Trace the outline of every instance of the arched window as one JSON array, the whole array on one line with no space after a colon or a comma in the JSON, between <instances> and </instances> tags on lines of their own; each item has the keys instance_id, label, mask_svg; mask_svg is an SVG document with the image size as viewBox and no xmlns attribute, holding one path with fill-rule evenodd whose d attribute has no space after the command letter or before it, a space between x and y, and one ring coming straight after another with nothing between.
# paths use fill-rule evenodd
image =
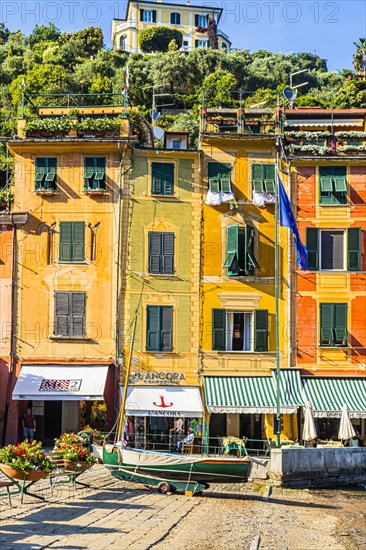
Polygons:
<instances>
[{"instance_id":1,"label":"arched window","mask_svg":"<svg viewBox=\"0 0 366 550\"><path fill-rule=\"evenodd\" d=\"M172 12L170 15L170 23L173 25L180 25L181 23L181 14L177 12Z\"/></svg>"},{"instance_id":2,"label":"arched window","mask_svg":"<svg viewBox=\"0 0 366 550\"><path fill-rule=\"evenodd\" d=\"M223 41L222 45L222 49L227 53L228 52L228 48L227 43L226 45Z\"/></svg>"},{"instance_id":3,"label":"arched window","mask_svg":"<svg viewBox=\"0 0 366 550\"><path fill-rule=\"evenodd\" d=\"M120 38L119 47L120 45L120 51L126 51L126 47L127 35L122 35Z\"/></svg>"}]
</instances>

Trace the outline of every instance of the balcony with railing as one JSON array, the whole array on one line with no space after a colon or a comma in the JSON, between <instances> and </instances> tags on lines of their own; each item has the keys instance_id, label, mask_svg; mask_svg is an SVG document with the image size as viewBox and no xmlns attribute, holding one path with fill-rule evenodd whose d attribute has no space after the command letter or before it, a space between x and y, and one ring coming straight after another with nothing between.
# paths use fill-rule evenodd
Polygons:
<instances>
[{"instance_id":1,"label":"balcony with railing","mask_svg":"<svg viewBox=\"0 0 366 550\"><path fill-rule=\"evenodd\" d=\"M130 137L130 127L127 108L124 104L123 96L119 94L24 94L22 102L21 115L18 121L18 138L25 139L55 139L59 140L74 139L125 139Z\"/></svg>"},{"instance_id":2,"label":"balcony with railing","mask_svg":"<svg viewBox=\"0 0 366 550\"><path fill-rule=\"evenodd\" d=\"M254 137L273 136L278 133L278 126L273 109L219 109L201 108L200 113L200 120L201 130L203 134L243 134L250 135Z\"/></svg>"}]
</instances>

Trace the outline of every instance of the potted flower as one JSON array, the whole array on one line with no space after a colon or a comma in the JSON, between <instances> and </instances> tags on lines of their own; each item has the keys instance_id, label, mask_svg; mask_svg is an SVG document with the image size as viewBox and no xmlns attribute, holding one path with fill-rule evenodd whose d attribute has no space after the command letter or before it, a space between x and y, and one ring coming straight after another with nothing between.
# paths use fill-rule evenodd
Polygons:
<instances>
[{"instance_id":1,"label":"potted flower","mask_svg":"<svg viewBox=\"0 0 366 550\"><path fill-rule=\"evenodd\" d=\"M41 447L42 443L34 441L30 443L26 441L15 445L8 445L0 450L0 470L9 477L18 480L36 481L43 478L47 477L50 472L55 468Z\"/></svg>"},{"instance_id":2,"label":"potted flower","mask_svg":"<svg viewBox=\"0 0 366 550\"><path fill-rule=\"evenodd\" d=\"M93 442L100 445L104 442L104 437L101 431L96 428L93 428L88 425L86 425L83 429L83 430L80 434L81 437L86 437L86 435L91 435L93 439Z\"/></svg>"},{"instance_id":3,"label":"potted flower","mask_svg":"<svg viewBox=\"0 0 366 550\"><path fill-rule=\"evenodd\" d=\"M61 443L77 445L80 447L83 445L83 439L76 434L72 432L68 433L64 432L66 433L61 434L59 438L55 439L55 449L57 449Z\"/></svg>"},{"instance_id":4,"label":"potted flower","mask_svg":"<svg viewBox=\"0 0 366 550\"><path fill-rule=\"evenodd\" d=\"M84 448L80 448L77 444L59 443L57 450L62 456L64 460L64 466L65 470L82 472L90 468L96 462L95 458L91 452Z\"/></svg>"}]
</instances>

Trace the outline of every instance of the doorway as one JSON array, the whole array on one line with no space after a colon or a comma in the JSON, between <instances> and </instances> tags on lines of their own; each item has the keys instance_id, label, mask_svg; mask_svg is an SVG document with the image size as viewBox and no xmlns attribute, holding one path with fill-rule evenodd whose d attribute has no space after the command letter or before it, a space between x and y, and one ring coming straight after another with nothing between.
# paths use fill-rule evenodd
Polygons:
<instances>
[{"instance_id":1,"label":"doorway","mask_svg":"<svg viewBox=\"0 0 366 550\"><path fill-rule=\"evenodd\" d=\"M53 440L60 435L61 431L62 407L62 401L44 401L44 436L45 442L53 441Z\"/></svg>"}]
</instances>

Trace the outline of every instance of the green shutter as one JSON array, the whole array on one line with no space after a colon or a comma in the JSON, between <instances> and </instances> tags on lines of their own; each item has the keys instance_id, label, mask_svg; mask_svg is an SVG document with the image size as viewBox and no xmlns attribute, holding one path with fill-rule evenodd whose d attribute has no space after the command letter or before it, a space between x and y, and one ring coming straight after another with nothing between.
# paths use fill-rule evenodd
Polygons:
<instances>
[{"instance_id":1,"label":"green shutter","mask_svg":"<svg viewBox=\"0 0 366 550\"><path fill-rule=\"evenodd\" d=\"M264 191L264 166L266 165L260 164L253 164L252 167L252 180L253 192L256 193L263 193Z\"/></svg>"},{"instance_id":2,"label":"green shutter","mask_svg":"<svg viewBox=\"0 0 366 550\"><path fill-rule=\"evenodd\" d=\"M306 228L306 244L308 251L308 271L317 271L319 268L319 230L316 228Z\"/></svg>"},{"instance_id":3,"label":"green shutter","mask_svg":"<svg viewBox=\"0 0 366 550\"><path fill-rule=\"evenodd\" d=\"M59 260L62 262L68 262L72 261L72 222L60 222L60 233L59 256Z\"/></svg>"},{"instance_id":4,"label":"green shutter","mask_svg":"<svg viewBox=\"0 0 366 550\"><path fill-rule=\"evenodd\" d=\"M322 192L332 192L333 190L333 181L331 177L321 177L320 181L321 189Z\"/></svg>"},{"instance_id":5,"label":"green shutter","mask_svg":"<svg viewBox=\"0 0 366 550\"><path fill-rule=\"evenodd\" d=\"M219 351L225 351L226 347L226 311L223 309L213 309L213 314L212 323L213 323L212 330L212 349Z\"/></svg>"},{"instance_id":6,"label":"green shutter","mask_svg":"<svg viewBox=\"0 0 366 550\"><path fill-rule=\"evenodd\" d=\"M348 271L361 271L361 237L362 233L360 228L348 228Z\"/></svg>"},{"instance_id":7,"label":"green shutter","mask_svg":"<svg viewBox=\"0 0 366 550\"><path fill-rule=\"evenodd\" d=\"M149 235L149 272L153 274L157 274L161 273L161 238L162 234L159 232L150 232Z\"/></svg>"},{"instance_id":8,"label":"green shutter","mask_svg":"<svg viewBox=\"0 0 366 550\"><path fill-rule=\"evenodd\" d=\"M334 304L334 320L335 342L336 345L346 346L348 342L347 320L347 316L348 308L347 304Z\"/></svg>"},{"instance_id":9,"label":"green shutter","mask_svg":"<svg viewBox=\"0 0 366 550\"><path fill-rule=\"evenodd\" d=\"M140 9L140 21L143 22L144 20L144 11L145 11L144 9Z\"/></svg>"},{"instance_id":10,"label":"green shutter","mask_svg":"<svg viewBox=\"0 0 366 550\"><path fill-rule=\"evenodd\" d=\"M231 187L232 171L232 165L230 164L221 164L220 167L220 177L221 189L222 193L231 193L232 191Z\"/></svg>"},{"instance_id":11,"label":"green shutter","mask_svg":"<svg viewBox=\"0 0 366 550\"><path fill-rule=\"evenodd\" d=\"M84 187L87 191L88 190L93 188L94 170L95 165L94 158L95 157L85 157L84 160Z\"/></svg>"},{"instance_id":12,"label":"green shutter","mask_svg":"<svg viewBox=\"0 0 366 550\"><path fill-rule=\"evenodd\" d=\"M147 306L147 340L146 347L147 351L160 351L160 306Z\"/></svg>"},{"instance_id":13,"label":"green shutter","mask_svg":"<svg viewBox=\"0 0 366 550\"><path fill-rule=\"evenodd\" d=\"M95 169L95 177L94 177L96 184L96 188L101 189L105 189L106 166L106 158L102 157L98 157L94 160L96 160Z\"/></svg>"},{"instance_id":14,"label":"green shutter","mask_svg":"<svg viewBox=\"0 0 366 550\"><path fill-rule=\"evenodd\" d=\"M36 165L35 182L35 186L36 190L44 189L43 188L43 181L45 177L46 173L46 159L44 158L36 158Z\"/></svg>"},{"instance_id":15,"label":"green shutter","mask_svg":"<svg viewBox=\"0 0 366 550\"><path fill-rule=\"evenodd\" d=\"M162 241L161 250L162 248L162 274L174 274L174 237L175 239L174 233L162 233L161 237Z\"/></svg>"},{"instance_id":16,"label":"green shutter","mask_svg":"<svg viewBox=\"0 0 366 550\"><path fill-rule=\"evenodd\" d=\"M72 238L72 261L85 261L85 222L73 222L73 226L72 231L73 231Z\"/></svg>"},{"instance_id":17,"label":"green shutter","mask_svg":"<svg viewBox=\"0 0 366 550\"><path fill-rule=\"evenodd\" d=\"M275 166L272 164L264 164L263 167L263 171L264 187L266 192L270 194L275 194L276 189L275 184Z\"/></svg>"},{"instance_id":18,"label":"green shutter","mask_svg":"<svg viewBox=\"0 0 366 550\"><path fill-rule=\"evenodd\" d=\"M199 25L199 15L197 14L195 14L195 27L198 27ZM196 42L197 44L198 40L196 40Z\"/></svg>"},{"instance_id":19,"label":"green shutter","mask_svg":"<svg viewBox=\"0 0 366 550\"><path fill-rule=\"evenodd\" d=\"M163 306L160 308L161 320L160 343L160 351L165 352L169 352L173 351L172 333L173 329L173 308L170 306Z\"/></svg>"},{"instance_id":20,"label":"green shutter","mask_svg":"<svg viewBox=\"0 0 366 550\"><path fill-rule=\"evenodd\" d=\"M255 229L248 225L245 226L244 247L244 254L245 270L245 274L250 276L254 275L254 270L260 267L256 258L255 257L254 245L255 233Z\"/></svg>"},{"instance_id":21,"label":"green shutter","mask_svg":"<svg viewBox=\"0 0 366 550\"><path fill-rule=\"evenodd\" d=\"M47 169L46 167L45 185L45 189L55 189L56 184L57 164L57 159L55 158L49 158L44 160L46 160Z\"/></svg>"},{"instance_id":22,"label":"green shutter","mask_svg":"<svg viewBox=\"0 0 366 550\"><path fill-rule=\"evenodd\" d=\"M77 337L85 337L85 330L86 322L85 324L86 302L86 292L70 292L71 304L71 318L70 335Z\"/></svg>"},{"instance_id":23,"label":"green shutter","mask_svg":"<svg viewBox=\"0 0 366 550\"><path fill-rule=\"evenodd\" d=\"M227 227L226 232L226 258L224 266L227 270L227 276L237 276L239 273L239 261L238 263L239 256L238 245L239 241L238 236L238 225L232 225Z\"/></svg>"},{"instance_id":24,"label":"green shutter","mask_svg":"<svg viewBox=\"0 0 366 550\"><path fill-rule=\"evenodd\" d=\"M208 165L208 179L209 189L211 192L218 193L220 192L220 163L214 162L209 162Z\"/></svg>"},{"instance_id":25,"label":"green shutter","mask_svg":"<svg viewBox=\"0 0 366 550\"><path fill-rule=\"evenodd\" d=\"M162 164L160 163L153 162L152 165L152 194L159 195L163 193L163 184L162 180L163 176L162 171Z\"/></svg>"},{"instance_id":26,"label":"green shutter","mask_svg":"<svg viewBox=\"0 0 366 550\"><path fill-rule=\"evenodd\" d=\"M152 22L155 23L156 23L156 10L152 10Z\"/></svg>"},{"instance_id":27,"label":"green shutter","mask_svg":"<svg viewBox=\"0 0 366 550\"><path fill-rule=\"evenodd\" d=\"M67 292L55 292L55 313L54 334L57 336L68 336L70 332L70 294Z\"/></svg>"},{"instance_id":28,"label":"green shutter","mask_svg":"<svg viewBox=\"0 0 366 550\"><path fill-rule=\"evenodd\" d=\"M174 173L175 165L172 163L164 163L163 165L162 163L163 183L163 195L170 196L174 195Z\"/></svg>"},{"instance_id":29,"label":"green shutter","mask_svg":"<svg viewBox=\"0 0 366 550\"><path fill-rule=\"evenodd\" d=\"M346 177L342 176L336 176L334 179L334 184L336 193L337 192L346 192L347 190L347 184Z\"/></svg>"},{"instance_id":30,"label":"green shutter","mask_svg":"<svg viewBox=\"0 0 366 550\"><path fill-rule=\"evenodd\" d=\"M268 310L256 310L254 313L254 352L268 352Z\"/></svg>"},{"instance_id":31,"label":"green shutter","mask_svg":"<svg viewBox=\"0 0 366 550\"><path fill-rule=\"evenodd\" d=\"M334 308L335 308L334 304L320 304L320 342L321 346L330 346L334 344Z\"/></svg>"}]
</instances>

